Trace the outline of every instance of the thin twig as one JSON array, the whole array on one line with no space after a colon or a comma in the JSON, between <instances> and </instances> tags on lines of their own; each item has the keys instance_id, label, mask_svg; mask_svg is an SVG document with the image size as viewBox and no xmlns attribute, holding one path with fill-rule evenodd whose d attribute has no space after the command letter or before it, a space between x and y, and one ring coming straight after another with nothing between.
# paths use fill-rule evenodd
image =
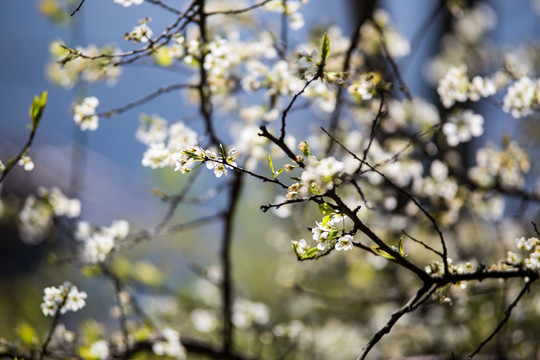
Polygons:
<instances>
[{"instance_id":1,"label":"thin twig","mask_svg":"<svg viewBox=\"0 0 540 360\"><path fill-rule=\"evenodd\" d=\"M178 15L182 15L181 11L180 11L169 6L158 0L146 0L151 3L159 6L163 8L168 11Z\"/></svg>"},{"instance_id":2,"label":"thin twig","mask_svg":"<svg viewBox=\"0 0 540 360\"><path fill-rule=\"evenodd\" d=\"M206 16L219 15L234 15L244 13L262 6L269 2L274 0L265 0L258 3L248 7L240 9L236 9L219 11L210 12L206 13Z\"/></svg>"},{"instance_id":3,"label":"thin twig","mask_svg":"<svg viewBox=\"0 0 540 360\"><path fill-rule=\"evenodd\" d=\"M74 16L81 8L83 4L85 1L86 0L81 0L79 4L75 10L70 14L70 16Z\"/></svg>"},{"instance_id":4,"label":"thin twig","mask_svg":"<svg viewBox=\"0 0 540 360\"><path fill-rule=\"evenodd\" d=\"M174 85L165 86L160 88L140 99L127 104L121 107L114 109L98 113L97 116L104 117L111 117L119 114L138 106L143 104L159 96L159 95L180 89L189 88L195 89L199 85L193 84L172 84Z\"/></svg>"},{"instance_id":5,"label":"thin twig","mask_svg":"<svg viewBox=\"0 0 540 360\"><path fill-rule=\"evenodd\" d=\"M31 146L35 136L37 130L37 126L32 126L31 132L28 139L26 143L22 149L17 156L9 161L5 168L1 173L0 178L0 183L2 182L7 175L15 166L23 156L25 156L28 152Z\"/></svg>"},{"instance_id":6,"label":"thin twig","mask_svg":"<svg viewBox=\"0 0 540 360\"><path fill-rule=\"evenodd\" d=\"M521 291L512 303L508 307L505 312L505 316L499 323L492 333L478 346L476 350L467 357L468 360L471 360L486 344L490 342L495 335L499 332L509 319L512 311L523 296L528 292L533 280L529 280L525 285Z\"/></svg>"},{"instance_id":7,"label":"thin twig","mask_svg":"<svg viewBox=\"0 0 540 360\"><path fill-rule=\"evenodd\" d=\"M303 88L293 96L292 100L289 103L287 107L283 110L281 120L281 130L280 134L279 141L284 141L284 140L286 133L285 129L286 127L286 118L290 109L291 109L293 105L297 99L306 89L311 83L319 78L319 74L316 74L314 77L307 81Z\"/></svg>"},{"instance_id":8,"label":"thin twig","mask_svg":"<svg viewBox=\"0 0 540 360\"><path fill-rule=\"evenodd\" d=\"M394 313L392 315L390 319L372 338L363 350L362 354L356 360L364 360L370 351L382 338L382 337L390 332L392 328L402 316L409 312L413 311L422 303L427 300L436 289L437 287L430 284L424 284L417 292L414 297L409 300L403 307Z\"/></svg>"}]
</instances>

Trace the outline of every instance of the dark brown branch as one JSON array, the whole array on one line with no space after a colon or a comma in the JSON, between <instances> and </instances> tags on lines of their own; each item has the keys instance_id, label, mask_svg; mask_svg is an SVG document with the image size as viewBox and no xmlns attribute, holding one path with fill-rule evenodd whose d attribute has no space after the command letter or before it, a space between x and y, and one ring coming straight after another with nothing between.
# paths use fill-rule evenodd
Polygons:
<instances>
[{"instance_id":1,"label":"dark brown branch","mask_svg":"<svg viewBox=\"0 0 540 360\"><path fill-rule=\"evenodd\" d=\"M424 215L429 219L438 235L441 242L442 252L440 255L443 262L445 275L449 273L448 260L447 249L443 234L437 223L435 219L420 203L412 194L398 186L385 175L383 173L376 169L365 160L366 152L364 152L364 159L361 159L347 148L340 142L331 135L323 128L322 129L325 133L335 141L346 151L353 156L356 160L360 162L360 166L354 173L358 173L364 163L373 171L382 177L393 187L404 195L417 206Z\"/></svg>"},{"instance_id":2,"label":"dark brown branch","mask_svg":"<svg viewBox=\"0 0 540 360\"><path fill-rule=\"evenodd\" d=\"M372 15L377 0L370 0L365 3L365 7L361 17L360 17L358 22L351 35L349 46L345 55L342 67L342 72L345 74L350 71L350 64L353 52L355 51L358 45L360 37L360 30L362 26ZM343 103L343 94L344 86L341 84L337 84L336 97L336 104L329 123L329 130L331 134L334 134L339 125L340 116ZM334 143L330 140L326 153L327 157L330 153Z\"/></svg>"},{"instance_id":3,"label":"dark brown branch","mask_svg":"<svg viewBox=\"0 0 540 360\"><path fill-rule=\"evenodd\" d=\"M233 302L232 263L231 255L234 230L234 222L237 206L239 202L243 185L243 178L244 174L240 172L235 172L229 195L229 204L224 216L224 229L222 238L220 255L223 273L223 277L221 287L223 314L223 330L222 337L224 355L228 356L232 351L234 332L234 327L232 322L233 308Z\"/></svg>"},{"instance_id":4,"label":"dark brown branch","mask_svg":"<svg viewBox=\"0 0 540 360\"><path fill-rule=\"evenodd\" d=\"M207 53L205 49L207 42L208 44L207 24L206 19L207 15L204 10L205 0L197 0L198 6L198 18L197 22L199 27L201 43L201 55L198 57L200 82L199 86L197 87L199 95L200 104L199 111L204 121L206 129L206 133L210 136L211 143L217 147L222 143L218 137L214 129L212 117L213 108L212 103L212 94L210 86L208 82L208 74L204 65Z\"/></svg>"},{"instance_id":5,"label":"dark brown branch","mask_svg":"<svg viewBox=\"0 0 540 360\"><path fill-rule=\"evenodd\" d=\"M283 139L279 139L277 138L267 130L266 126L262 125L260 127L261 133L257 134L260 136L266 137L284 151L290 159L297 163L300 167L304 168L305 166L303 160L297 157L287 145Z\"/></svg>"}]
</instances>

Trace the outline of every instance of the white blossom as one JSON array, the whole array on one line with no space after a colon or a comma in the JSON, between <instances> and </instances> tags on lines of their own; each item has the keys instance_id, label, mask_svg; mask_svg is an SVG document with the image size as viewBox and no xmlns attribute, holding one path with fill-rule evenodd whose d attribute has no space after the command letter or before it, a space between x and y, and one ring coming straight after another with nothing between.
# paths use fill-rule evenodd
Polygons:
<instances>
[{"instance_id":1,"label":"white blossom","mask_svg":"<svg viewBox=\"0 0 540 360\"><path fill-rule=\"evenodd\" d=\"M24 170L28 172L33 170L34 168L34 164L32 160L29 156L22 156L18 162L18 165L23 166Z\"/></svg>"},{"instance_id":2,"label":"white blossom","mask_svg":"<svg viewBox=\"0 0 540 360\"><path fill-rule=\"evenodd\" d=\"M141 25L135 26L131 32L125 34L125 39L129 41L133 41L135 43L140 42L145 43L150 41L153 35L153 32L147 24L151 19L148 18L140 20Z\"/></svg>"},{"instance_id":3,"label":"white blossom","mask_svg":"<svg viewBox=\"0 0 540 360\"><path fill-rule=\"evenodd\" d=\"M343 250L346 251L351 250L353 247L353 243L352 245L353 238L350 234L346 234L338 239L335 246L335 249L339 251Z\"/></svg>"},{"instance_id":4,"label":"white blossom","mask_svg":"<svg viewBox=\"0 0 540 360\"><path fill-rule=\"evenodd\" d=\"M161 331L164 341L157 341L153 344L152 349L155 354L161 356L167 356L172 357L178 359L186 359L186 352L184 347L180 342L180 336L178 332L170 327L166 327Z\"/></svg>"},{"instance_id":5,"label":"white blossom","mask_svg":"<svg viewBox=\"0 0 540 360\"><path fill-rule=\"evenodd\" d=\"M83 291L79 291L77 287L68 282L66 282L57 288L55 287L48 287L44 289L43 303L41 305L42 312L46 316L55 316L59 310L62 315L68 311L77 311L85 306L85 299L87 298L87 294Z\"/></svg>"},{"instance_id":6,"label":"white blossom","mask_svg":"<svg viewBox=\"0 0 540 360\"><path fill-rule=\"evenodd\" d=\"M96 114L95 109L99 104L99 100L95 97L87 97L83 99L82 104L77 104L73 106L74 118L75 123L79 126L81 130L95 130L98 128L98 124L99 118Z\"/></svg>"},{"instance_id":7,"label":"white blossom","mask_svg":"<svg viewBox=\"0 0 540 360\"><path fill-rule=\"evenodd\" d=\"M471 110L466 110L462 111L459 111L449 116L447 120L443 125L442 130L446 137L447 142L451 146L456 146L460 143L468 142L473 137L477 137L483 135L483 130L484 118L480 115L475 113Z\"/></svg>"},{"instance_id":8,"label":"white blossom","mask_svg":"<svg viewBox=\"0 0 540 360\"><path fill-rule=\"evenodd\" d=\"M142 4L144 0L114 0L114 2L124 6L124 7L128 7L132 5L138 5Z\"/></svg>"},{"instance_id":9,"label":"white blossom","mask_svg":"<svg viewBox=\"0 0 540 360\"><path fill-rule=\"evenodd\" d=\"M514 118L520 118L532 114L532 107L538 104L537 96L538 86L532 79L524 76L510 86L503 100L503 110L506 112L510 112Z\"/></svg>"},{"instance_id":10,"label":"white blossom","mask_svg":"<svg viewBox=\"0 0 540 360\"><path fill-rule=\"evenodd\" d=\"M444 107L449 108L454 105L455 102L464 102L468 100L469 79L467 75L467 68L464 64L458 67L451 67L448 71L445 77L440 80L437 89L439 95L444 106Z\"/></svg>"}]
</instances>

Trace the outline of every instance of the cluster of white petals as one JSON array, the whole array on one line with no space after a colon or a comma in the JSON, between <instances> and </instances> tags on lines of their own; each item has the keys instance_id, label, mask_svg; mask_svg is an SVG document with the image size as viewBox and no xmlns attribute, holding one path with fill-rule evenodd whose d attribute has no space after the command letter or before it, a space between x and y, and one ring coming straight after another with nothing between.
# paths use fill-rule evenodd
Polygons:
<instances>
[{"instance_id":1,"label":"cluster of white petals","mask_svg":"<svg viewBox=\"0 0 540 360\"><path fill-rule=\"evenodd\" d=\"M46 316L55 316L57 313L64 314L68 311L76 312L77 311L85 306L85 299L87 298L87 294L83 291L79 291L77 287L68 282L66 282L57 288L55 287L48 287L44 289L43 303L41 305L42 312Z\"/></svg>"},{"instance_id":2,"label":"cluster of white petals","mask_svg":"<svg viewBox=\"0 0 540 360\"><path fill-rule=\"evenodd\" d=\"M23 207L19 213L19 230L22 240L27 244L37 244L41 243L48 233L51 226L53 217L64 216L71 218L75 218L80 216L81 208L80 200L67 198L58 187L54 187L49 190L40 186L38 189L38 198L31 193L26 199Z\"/></svg>"},{"instance_id":3,"label":"cluster of white petals","mask_svg":"<svg viewBox=\"0 0 540 360\"><path fill-rule=\"evenodd\" d=\"M125 39L134 43L139 43L137 42L145 43L150 41L153 35L153 31L151 29L147 24L150 20L148 17L139 21L142 24L135 26L131 32L125 34L124 37Z\"/></svg>"},{"instance_id":4,"label":"cluster of white petals","mask_svg":"<svg viewBox=\"0 0 540 360\"><path fill-rule=\"evenodd\" d=\"M237 166L235 160L238 154L236 148L231 148L226 155L219 155L215 152L211 150L205 150L197 146L187 146L180 154L176 162L175 171L179 171L185 174L192 170L198 163L204 163L208 169L212 169L217 179L223 175L227 175L227 169L232 169Z\"/></svg>"},{"instance_id":5,"label":"cluster of white petals","mask_svg":"<svg viewBox=\"0 0 540 360\"><path fill-rule=\"evenodd\" d=\"M98 128L98 124L99 118L95 111L96 107L99 105L99 100L94 96L84 98L81 104L74 104L73 109L74 116L73 118L75 122L79 126L81 130L95 130Z\"/></svg>"},{"instance_id":6,"label":"cluster of white petals","mask_svg":"<svg viewBox=\"0 0 540 360\"><path fill-rule=\"evenodd\" d=\"M125 239L129 232L129 223L125 220L117 220L112 222L111 226L107 227L102 227L98 229L94 229L85 221L79 222L77 228L75 235L77 240L81 242L81 252L80 256L83 262L95 264L97 263L104 262L109 254L113 251L117 240Z\"/></svg>"},{"instance_id":7,"label":"cluster of white petals","mask_svg":"<svg viewBox=\"0 0 540 360\"><path fill-rule=\"evenodd\" d=\"M162 356L166 356L178 359L186 359L186 351L180 341L180 336L179 332L169 327L165 327L161 332L162 340L157 341L153 343L152 348L155 355Z\"/></svg>"},{"instance_id":8,"label":"cluster of white petals","mask_svg":"<svg viewBox=\"0 0 540 360\"><path fill-rule=\"evenodd\" d=\"M460 143L464 143L469 141L474 137L478 137L482 135L484 131L483 127L484 119L481 114L476 114L471 110L459 110L449 116L443 126L442 130L446 137L447 143L452 147L456 146Z\"/></svg>"},{"instance_id":9,"label":"cluster of white petals","mask_svg":"<svg viewBox=\"0 0 540 360\"><path fill-rule=\"evenodd\" d=\"M526 152L514 141L509 141L503 150L497 150L492 143L486 147L479 149L476 154L477 165L469 170L469 177L479 185L488 188L500 184L507 187L517 187L525 185L524 174L528 173L530 169L530 161Z\"/></svg>"}]
</instances>

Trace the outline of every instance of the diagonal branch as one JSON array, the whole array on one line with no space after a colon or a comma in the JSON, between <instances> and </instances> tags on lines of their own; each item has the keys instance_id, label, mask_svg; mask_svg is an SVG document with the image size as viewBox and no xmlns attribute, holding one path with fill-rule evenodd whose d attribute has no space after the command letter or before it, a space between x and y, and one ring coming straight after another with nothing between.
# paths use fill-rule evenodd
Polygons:
<instances>
[{"instance_id":1,"label":"diagonal branch","mask_svg":"<svg viewBox=\"0 0 540 360\"><path fill-rule=\"evenodd\" d=\"M505 316L499 323L492 333L478 346L476 350L467 357L468 360L470 360L488 343L492 340L495 335L499 332L509 319L512 311L520 300L529 290L533 280L527 282L521 291L512 303L508 307L505 312Z\"/></svg>"}]
</instances>

